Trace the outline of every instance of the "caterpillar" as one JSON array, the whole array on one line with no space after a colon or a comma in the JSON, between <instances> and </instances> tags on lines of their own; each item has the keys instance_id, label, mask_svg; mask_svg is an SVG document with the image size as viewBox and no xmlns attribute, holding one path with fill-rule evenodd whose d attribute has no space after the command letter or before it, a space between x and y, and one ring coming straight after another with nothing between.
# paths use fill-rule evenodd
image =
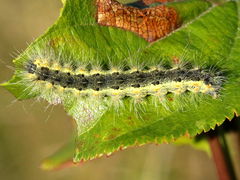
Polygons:
<instances>
[{"instance_id":1,"label":"caterpillar","mask_svg":"<svg viewBox=\"0 0 240 180\"><path fill-rule=\"evenodd\" d=\"M187 90L194 92L199 92L209 94L215 96L220 87L219 76L215 74L213 74L201 69L181 69L183 68L163 70L157 68L145 70L125 70L118 71L110 69L109 71L101 72L102 71L96 72L93 68L89 73L87 69L68 69L63 70L59 64L55 64L55 68L50 65L47 65L47 61L39 59L28 64L26 69L28 73L34 76L36 81L44 81L63 88L70 88L79 91L80 93L87 94L89 90L93 91L97 94L103 96L110 96L114 95L127 96L127 95L134 96L158 95L164 95L168 92L172 92L178 94L185 92Z\"/></svg>"},{"instance_id":2,"label":"caterpillar","mask_svg":"<svg viewBox=\"0 0 240 180\"><path fill-rule=\"evenodd\" d=\"M126 98L131 98L133 103L138 104L145 103L146 98L150 96L155 97L161 104L165 100L169 93L175 96L180 96L187 93L198 94L205 94L217 98L221 89L224 79L222 72L209 70L205 68L198 68L191 65L186 66L180 65L168 67L163 65L154 65L150 63L136 66L131 63L118 66L108 64L98 65L87 62L82 62L81 64L73 63L78 61L69 61L69 63L58 57L54 56L48 57L40 55L29 55L25 60L23 68L19 69L22 79L20 83L24 84L30 93L37 94L37 97L45 99L51 104L63 104L68 113L75 119L78 125L78 130L80 134L93 126L109 109L113 107L117 109L123 105Z\"/></svg>"}]
</instances>

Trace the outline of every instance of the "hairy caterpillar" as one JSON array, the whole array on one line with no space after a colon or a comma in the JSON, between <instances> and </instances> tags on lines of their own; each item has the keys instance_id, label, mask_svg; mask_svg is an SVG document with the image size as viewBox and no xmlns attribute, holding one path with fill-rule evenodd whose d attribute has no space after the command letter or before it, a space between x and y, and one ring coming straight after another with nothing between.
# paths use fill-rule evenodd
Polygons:
<instances>
[{"instance_id":1,"label":"hairy caterpillar","mask_svg":"<svg viewBox=\"0 0 240 180\"><path fill-rule=\"evenodd\" d=\"M169 67L160 66L159 63L146 63L143 65L137 65L131 62L127 64L117 66L110 63L105 63L101 65L91 64L89 62L71 61L66 62L66 57L54 56L52 55L49 57L39 54L33 56L29 54L25 59L23 67L19 69L22 79L20 83L27 85L28 92L35 94L39 97L44 99L53 104L63 104L68 113L77 121L79 133L83 133L87 129L91 128L109 109L113 107L117 109L123 106L123 101L127 98L131 98L134 104L140 104L145 103L146 98L150 96L155 97L160 104L164 102L169 92L175 96L179 96L188 92L195 94L206 94L211 96L216 99L222 86L224 78L221 72L214 72L210 70L202 68L198 68L191 65L188 66L180 65Z\"/></svg>"},{"instance_id":2,"label":"hairy caterpillar","mask_svg":"<svg viewBox=\"0 0 240 180\"><path fill-rule=\"evenodd\" d=\"M162 70L155 68L141 71L142 70L122 70L116 71L111 70L103 72L101 71L97 72L93 69L89 71L85 68L81 69L62 69L60 64L55 64L53 68L46 60L37 59L33 62L29 62L27 66L27 70L29 74L32 74L36 81L44 81L63 88L69 88L80 91L80 94L88 94L88 90L95 91L95 95L108 96L118 95L123 96L135 96L158 95L164 95L168 92L179 94L188 90L194 92L200 92L208 94L215 95L218 90L221 83L218 79L220 77L200 69L184 69L180 68L176 69ZM170 82L174 84L163 85L164 83L168 83Z\"/></svg>"}]
</instances>

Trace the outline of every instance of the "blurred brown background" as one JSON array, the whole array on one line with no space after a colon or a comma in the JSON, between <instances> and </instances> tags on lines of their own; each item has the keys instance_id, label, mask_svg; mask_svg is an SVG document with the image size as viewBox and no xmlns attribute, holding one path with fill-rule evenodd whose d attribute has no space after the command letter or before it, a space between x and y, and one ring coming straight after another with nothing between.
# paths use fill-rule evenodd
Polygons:
<instances>
[{"instance_id":1,"label":"blurred brown background","mask_svg":"<svg viewBox=\"0 0 240 180\"><path fill-rule=\"evenodd\" d=\"M33 100L29 100L21 102L17 102L13 96L4 89L0 88L0 179L3 180L63 180L67 179L73 180L77 179L92 180L160 180L202 180L209 179L213 180L217 179L216 177L214 165L209 156L203 152L195 150L188 146L158 145L148 145L138 148L131 148L125 151L119 152L108 158L103 158L86 163L78 167L74 167L56 171L44 171L40 169L40 164L43 159L53 153L66 142L71 136L73 129L70 117L66 115L61 106L55 107L47 107L47 103ZM12 60L16 55L17 51L22 51L27 47L27 43L31 42L45 31L57 18L62 5L60 0L0 0L0 83L10 79L13 73L13 65Z\"/></svg>"}]
</instances>

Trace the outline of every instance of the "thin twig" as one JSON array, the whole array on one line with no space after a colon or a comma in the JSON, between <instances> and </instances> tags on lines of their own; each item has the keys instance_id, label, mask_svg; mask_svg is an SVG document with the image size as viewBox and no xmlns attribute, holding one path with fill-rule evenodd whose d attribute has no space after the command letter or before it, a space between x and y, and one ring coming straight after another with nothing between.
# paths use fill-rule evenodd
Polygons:
<instances>
[{"instance_id":1,"label":"thin twig","mask_svg":"<svg viewBox=\"0 0 240 180\"><path fill-rule=\"evenodd\" d=\"M208 139L211 149L213 158L216 166L217 171L219 178L219 180L231 180L231 176L227 165L227 161L226 161L222 147L219 141L218 136L210 136Z\"/></svg>"}]
</instances>

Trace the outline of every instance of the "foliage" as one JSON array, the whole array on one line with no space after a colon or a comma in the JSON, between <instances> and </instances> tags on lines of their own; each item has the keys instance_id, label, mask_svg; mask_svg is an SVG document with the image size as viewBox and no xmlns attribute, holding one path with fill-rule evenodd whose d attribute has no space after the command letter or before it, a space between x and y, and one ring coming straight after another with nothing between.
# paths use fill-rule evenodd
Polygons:
<instances>
[{"instance_id":1,"label":"foliage","mask_svg":"<svg viewBox=\"0 0 240 180\"><path fill-rule=\"evenodd\" d=\"M18 69L21 69L26 58L26 54L43 49L50 44L54 51L65 55L89 60L93 62L97 60L103 61L110 58L116 62L123 62L128 58L135 56L141 62L150 60L158 62L160 58L167 62L171 62L173 58L177 57L183 61L199 66L211 67L219 69L223 71L227 78L219 97L215 99L208 95L199 94L195 95L189 94L178 96L168 96L170 100L166 102L167 108L162 105L156 106L150 97L147 102L143 107L132 107L129 98L124 101L125 108L119 108L117 113L114 108L110 108L97 122L94 126L78 136L76 140L76 149L74 157L74 162L81 162L110 154L118 150L133 146L139 146L148 143L156 143L171 142L187 134L192 137L204 131L214 129L216 125L220 125L224 121L226 117L230 119L240 111L239 99L240 95L239 87L240 79L239 54L240 48L239 15L240 1L222 1L189 0L171 3L167 5L173 7L178 11L182 23L181 27L168 36L153 43L148 43L137 35L117 28L100 26L96 23L95 16L96 8L94 4L94 0L68 0L64 1L64 7L58 20L46 33L30 45L24 53L14 60L17 70L13 78L8 82L2 85L12 93L19 99L25 99L37 96L37 94L31 93L27 93L26 86L18 83L22 80ZM66 111L70 111L71 107L65 105Z\"/></svg>"}]
</instances>

